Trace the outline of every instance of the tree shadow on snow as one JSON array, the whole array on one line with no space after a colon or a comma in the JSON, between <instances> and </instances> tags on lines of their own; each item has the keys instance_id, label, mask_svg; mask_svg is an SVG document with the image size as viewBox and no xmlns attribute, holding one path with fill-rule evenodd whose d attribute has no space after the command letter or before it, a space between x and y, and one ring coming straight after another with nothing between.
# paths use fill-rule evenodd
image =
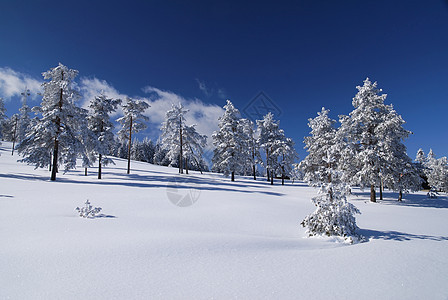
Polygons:
<instances>
[{"instance_id":1,"label":"tree shadow on snow","mask_svg":"<svg viewBox=\"0 0 448 300\"><path fill-rule=\"evenodd\" d=\"M100 215L95 216L95 218L102 218L113 219L117 218L116 216L103 214L98 214Z\"/></svg>"},{"instance_id":2,"label":"tree shadow on snow","mask_svg":"<svg viewBox=\"0 0 448 300\"><path fill-rule=\"evenodd\" d=\"M117 178L110 178L113 180L120 180L118 181L109 181L105 179L98 180L97 178L80 176L75 180L59 177L56 182L60 183L83 184L110 186L118 186L144 188L165 188L174 186L178 189L194 189L202 191L206 190L215 191L229 191L243 193L258 193L273 196L280 196L285 195L282 193L249 189L250 185L244 184L243 182L227 183L224 184L220 181L216 181L212 179L195 177L190 175L157 175L123 174L119 174ZM0 174L0 177L9 178L13 178L23 180L36 180L50 182L49 177L45 176L39 176L21 173L19 174ZM81 179L86 178L91 179L91 181Z\"/></svg>"},{"instance_id":3,"label":"tree shadow on snow","mask_svg":"<svg viewBox=\"0 0 448 300\"><path fill-rule=\"evenodd\" d=\"M386 240L401 241L420 240L443 241L448 241L448 237L442 236L435 236L419 234L412 234L395 231L381 231L366 229L359 229L359 233L367 239L370 240Z\"/></svg>"},{"instance_id":4,"label":"tree shadow on snow","mask_svg":"<svg viewBox=\"0 0 448 300\"><path fill-rule=\"evenodd\" d=\"M448 198L446 194L441 194L436 198L429 198L424 194L404 194L401 202L398 201L398 193L388 192L383 192L383 200L379 200L379 196L377 193L377 203L387 205L391 205L411 207L436 208L448 208ZM367 199L369 198L369 193L365 192L356 192L352 194L355 196L361 196ZM353 198L354 201L356 198Z\"/></svg>"},{"instance_id":5,"label":"tree shadow on snow","mask_svg":"<svg viewBox=\"0 0 448 300\"><path fill-rule=\"evenodd\" d=\"M10 195L0 195L0 198L14 198L14 196Z\"/></svg>"}]
</instances>

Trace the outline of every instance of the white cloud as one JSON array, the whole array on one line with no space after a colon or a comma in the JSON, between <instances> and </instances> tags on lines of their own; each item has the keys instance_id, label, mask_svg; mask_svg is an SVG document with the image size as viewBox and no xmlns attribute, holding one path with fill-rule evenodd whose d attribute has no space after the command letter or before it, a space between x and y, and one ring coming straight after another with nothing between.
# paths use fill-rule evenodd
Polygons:
<instances>
[{"instance_id":1,"label":"white cloud","mask_svg":"<svg viewBox=\"0 0 448 300\"><path fill-rule=\"evenodd\" d=\"M133 98L144 100L151 106L145 113L150 119L149 130L153 138L159 136L161 124L165 119L166 112L171 108L172 104L176 104L180 103L190 112L185 116L188 125L196 124L196 129L200 134L204 134L208 136L208 148L212 145L211 135L218 127L218 118L223 115L224 110L219 106L212 104L207 104L198 99L187 99L173 92L164 90L150 86L146 86L141 90L146 94L144 97L138 96L129 96ZM125 99L128 95L122 93L106 81L95 78L90 78L84 77L80 79L79 88L82 94L84 100L82 106L87 107L90 100L102 91L109 97L114 98ZM122 113L121 109L112 117L116 117Z\"/></svg>"},{"instance_id":2,"label":"white cloud","mask_svg":"<svg viewBox=\"0 0 448 300\"><path fill-rule=\"evenodd\" d=\"M173 104L181 103L185 108L189 110L185 117L188 125L191 125L195 124L197 130L200 134L204 134L208 136L208 145L211 146L211 135L218 127L218 119L224 112L223 108L213 104L207 104L198 99L188 100L173 92L159 89L151 86L147 86L143 90L149 97L148 102L151 106L147 113L152 123L158 124L158 129L165 118L166 111L170 109Z\"/></svg>"},{"instance_id":3,"label":"white cloud","mask_svg":"<svg viewBox=\"0 0 448 300\"><path fill-rule=\"evenodd\" d=\"M124 100L128 95L121 93L106 81L94 77L94 78L81 77L79 85L79 89L82 95L82 101L83 101L81 105L83 108L87 108L90 102L94 97L99 95L100 93L104 93L107 97L115 99L120 99ZM112 116L114 117L118 115L123 114L119 108Z\"/></svg>"},{"instance_id":4,"label":"white cloud","mask_svg":"<svg viewBox=\"0 0 448 300\"><path fill-rule=\"evenodd\" d=\"M224 112L223 108L217 105L204 103L199 99L187 99L173 92L156 88L157 87L147 86L142 89L145 94L144 97L127 95L122 93L106 81L97 78L81 77L77 86L82 96L82 100L81 106L87 109L90 100L102 92L110 98L115 98L124 99L128 96L137 99L146 100L151 107L144 113L150 118L149 131L152 138L159 136L161 124L164 121L166 112L171 108L172 104L176 104L181 103L190 112L185 116L188 125L195 124L198 133L208 135L208 148L212 145L211 135L218 127L218 119ZM39 81L33 78L28 75L17 72L9 68L0 68L0 96L6 100L12 97L19 96L26 86L30 89L32 97L41 97L36 94L42 92L41 85L44 80ZM123 113L120 109L112 116L114 119ZM207 92L207 88L204 83L203 87Z\"/></svg>"},{"instance_id":5,"label":"white cloud","mask_svg":"<svg viewBox=\"0 0 448 300\"><path fill-rule=\"evenodd\" d=\"M26 87L30 90L31 96L33 99L38 97L38 93L42 92L41 84L43 83L43 78L42 80L38 80L27 75L13 70L7 67L5 68L0 68L0 97L4 97L6 101L9 100L13 97L20 96Z\"/></svg>"},{"instance_id":6,"label":"white cloud","mask_svg":"<svg viewBox=\"0 0 448 300\"><path fill-rule=\"evenodd\" d=\"M204 95L206 98L210 98L215 95L217 95L217 97L224 100L227 99L227 95L226 94L225 89L216 87L216 84L211 87L207 86L205 82L197 78L195 80L197 83L200 90Z\"/></svg>"},{"instance_id":7,"label":"white cloud","mask_svg":"<svg viewBox=\"0 0 448 300\"><path fill-rule=\"evenodd\" d=\"M195 79L198 84L199 89L203 92L206 97L210 97L213 91L211 90L210 92L206 85L204 81L202 81L197 78Z\"/></svg>"}]
</instances>

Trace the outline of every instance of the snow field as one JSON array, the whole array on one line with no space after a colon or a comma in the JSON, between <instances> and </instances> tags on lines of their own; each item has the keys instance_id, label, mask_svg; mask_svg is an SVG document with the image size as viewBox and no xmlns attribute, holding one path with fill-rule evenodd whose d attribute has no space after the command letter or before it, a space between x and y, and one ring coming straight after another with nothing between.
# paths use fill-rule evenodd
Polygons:
<instances>
[{"instance_id":1,"label":"snow field","mask_svg":"<svg viewBox=\"0 0 448 300\"><path fill-rule=\"evenodd\" d=\"M167 187L178 169L132 161L130 176L126 174L126 160L116 159L116 165L103 168L103 180L96 179L96 168L89 169L89 176L84 177L82 167L64 174L59 172L57 182L49 182L50 172L15 162L19 158L10 154L10 142L0 145L0 299L9 299L293 299L446 299L448 295L448 203L446 196L427 201L423 192L405 196L402 204L395 202L397 194L385 192L385 200L376 204L368 202L368 193L357 190L350 200L363 214L357 216L357 224L369 242L347 245L330 238L305 238L305 231L299 224L305 216L314 210L310 199L317 191L301 183L271 186L262 178L256 181L237 176L234 183L221 175L192 172L178 190L181 196L193 187L199 193L198 201L188 208L173 205L167 195ZM103 207L101 218L81 219L74 209L87 199L95 206Z\"/></svg>"}]
</instances>

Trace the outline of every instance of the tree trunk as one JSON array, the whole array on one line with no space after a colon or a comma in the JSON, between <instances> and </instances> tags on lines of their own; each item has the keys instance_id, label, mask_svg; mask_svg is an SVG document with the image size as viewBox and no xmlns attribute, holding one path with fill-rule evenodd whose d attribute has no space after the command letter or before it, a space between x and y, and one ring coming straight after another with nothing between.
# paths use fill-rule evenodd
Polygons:
<instances>
[{"instance_id":1,"label":"tree trunk","mask_svg":"<svg viewBox=\"0 0 448 300\"><path fill-rule=\"evenodd\" d=\"M85 174L83 175L87 176L88 174L88 169L89 168L85 167Z\"/></svg>"},{"instance_id":2,"label":"tree trunk","mask_svg":"<svg viewBox=\"0 0 448 300\"><path fill-rule=\"evenodd\" d=\"M372 202L376 202L376 194L374 185L371 185L370 200Z\"/></svg>"},{"instance_id":3,"label":"tree trunk","mask_svg":"<svg viewBox=\"0 0 448 300\"><path fill-rule=\"evenodd\" d=\"M183 145L182 136L182 130L181 117L180 120L180 127L179 131L180 137L180 147L179 164L179 173L182 174L183 174L183 150L182 143Z\"/></svg>"},{"instance_id":4,"label":"tree trunk","mask_svg":"<svg viewBox=\"0 0 448 300\"><path fill-rule=\"evenodd\" d=\"M102 177L102 156L103 155L99 154L99 160L98 175L98 179L101 179Z\"/></svg>"},{"instance_id":5,"label":"tree trunk","mask_svg":"<svg viewBox=\"0 0 448 300\"><path fill-rule=\"evenodd\" d=\"M266 150L266 164L267 168L266 166L267 178L268 183L270 180L270 175L269 171L268 162L269 153L267 149Z\"/></svg>"},{"instance_id":6,"label":"tree trunk","mask_svg":"<svg viewBox=\"0 0 448 300\"><path fill-rule=\"evenodd\" d=\"M50 157L49 170L51 173L52 169L52 156L50 151Z\"/></svg>"},{"instance_id":7,"label":"tree trunk","mask_svg":"<svg viewBox=\"0 0 448 300\"><path fill-rule=\"evenodd\" d=\"M235 181L235 175L234 177L235 172L233 170L231 173L231 180L232 182Z\"/></svg>"},{"instance_id":8,"label":"tree trunk","mask_svg":"<svg viewBox=\"0 0 448 300\"><path fill-rule=\"evenodd\" d=\"M253 172L253 177L255 181L256 179L256 169L255 165L252 166Z\"/></svg>"},{"instance_id":9,"label":"tree trunk","mask_svg":"<svg viewBox=\"0 0 448 300\"><path fill-rule=\"evenodd\" d=\"M270 179L270 173L269 168L266 168L267 180L269 183Z\"/></svg>"},{"instance_id":10,"label":"tree trunk","mask_svg":"<svg viewBox=\"0 0 448 300\"><path fill-rule=\"evenodd\" d=\"M401 202L402 200L402 195L403 197L402 192L402 191L400 188L399 193L398 201Z\"/></svg>"},{"instance_id":11,"label":"tree trunk","mask_svg":"<svg viewBox=\"0 0 448 300\"><path fill-rule=\"evenodd\" d=\"M131 143L132 139L131 141L132 129L132 124L133 122L132 117L131 115L130 124L129 133L129 137L128 154L128 163L127 174L130 174L130 169L131 153Z\"/></svg>"},{"instance_id":12,"label":"tree trunk","mask_svg":"<svg viewBox=\"0 0 448 300\"><path fill-rule=\"evenodd\" d=\"M51 181L55 181L56 179L57 168L58 152L58 146L59 148L57 137L55 137L54 145L53 156L53 166L51 176Z\"/></svg>"},{"instance_id":13,"label":"tree trunk","mask_svg":"<svg viewBox=\"0 0 448 300\"><path fill-rule=\"evenodd\" d=\"M185 161L185 166L186 174L188 174L188 160L186 156Z\"/></svg>"},{"instance_id":14,"label":"tree trunk","mask_svg":"<svg viewBox=\"0 0 448 300\"><path fill-rule=\"evenodd\" d=\"M271 179L271 183L269 184L273 185L273 180L274 174L272 169L270 179Z\"/></svg>"},{"instance_id":15,"label":"tree trunk","mask_svg":"<svg viewBox=\"0 0 448 300\"><path fill-rule=\"evenodd\" d=\"M18 120L16 116L15 121L14 129L13 138L12 152L11 156L12 155L13 157L14 153L16 138L17 126Z\"/></svg>"},{"instance_id":16,"label":"tree trunk","mask_svg":"<svg viewBox=\"0 0 448 300\"><path fill-rule=\"evenodd\" d=\"M282 185L284 185L284 180L285 176L284 175L284 168L282 165Z\"/></svg>"},{"instance_id":17,"label":"tree trunk","mask_svg":"<svg viewBox=\"0 0 448 300\"><path fill-rule=\"evenodd\" d=\"M381 178L380 183L380 191L379 189L380 195L380 200L383 200L383 181Z\"/></svg>"},{"instance_id":18,"label":"tree trunk","mask_svg":"<svg viewBox=\"0 0 448 300\"><path fill-rule=\"evenodd\" d=\"M59 143L58 138L60 131L61 125L61 121L59 117L56 117L56 126L57 128L55 138L53 156L53 165L51 177L51 181L55 181L56 179L56 174L58 171L58 159ZM63 94L63 90L61 87L60 92L60 96L58 106L60 111L62 110ZM64 80L64 74L62 71L61 75L61 79Z\"/></svg>"}]
</instances>

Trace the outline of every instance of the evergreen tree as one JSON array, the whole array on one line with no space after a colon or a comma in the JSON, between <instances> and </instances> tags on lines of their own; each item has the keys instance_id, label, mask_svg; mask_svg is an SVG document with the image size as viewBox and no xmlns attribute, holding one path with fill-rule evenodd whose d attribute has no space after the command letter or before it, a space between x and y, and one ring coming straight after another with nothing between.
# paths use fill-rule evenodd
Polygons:
<instances>
[{"instance_id":1,"label":"evergreen tree","mask_svg":"<svg viewBox=\"0 0 448 300\"><path fill-rule=\"evenodd\" d=\"M447 157L442 157L437 160L431 148L428 154L426 165L426 173L428 178L428 182L432 190L437 191L441 191L448 192L448 166Z\"/></svg>"},{"instance_id":2,"label":"evergreen tree","mask_svg":"<svg viewBox=\"0 0 448 300\"><path fill-rule=\"evenodd\" d=\"M216 172L220 172L227 176L231 174L231 181L235 181L235 174L242 170L244 166L244 156L240 155L244 152L243 134L239 125L240 119L240 114L239 110L235 108L231 101L227 99L227 104L224 106L225 112L219 119L218 130L212 134L213 144L215 146L214 153L212 160L213 164L212 170Z\"/></svg>"},{"instance_id":3,"label":"evergreen tree","mask_svg":"<svg viewBox=\"0 0 448 300\"><path fill-rule=\"evenodd\" d=\"M180 104L178 105L172 105L172 107L166 114L165 120L162 124L161 147L167 151L166 156L170 161L171 166L177 164L179 168L179 173L183 173L183 169L185 168L188 175L189 164L194 163L200 169L200 162L202 159L202 155L206 142L207 136L198 134L194 125L187 127L184 115L189 111Z\"/></svg>"},{"instance_id":4,"label":"evergreen tree","mask_svg":"<svg viewBox=\"0 0 448 300\"><path fill-rule=\"evenodd\" d=\"M185 119L184 115L189 111L183 107L181 103L177 105L172 104L172 108L166 112L165 120L162 124L161 130L162 132L161 136L160 145L166 152L166 158L168 158L170 162L169 165L173 167L176 163L179 168L179 173L183 174L184 164L183 160L184 158L184 141L183 139L185 135Z\"/></svg>"},{"instance_id":5,"label":"evergreen tree","mask_svg":"<svg viewBox=\"0 0 448 300\"><path fill-rule=\"evenodd\" d=\"M342 167L345 175L352 184L357 184L362 188L370 186L370 200L376 203L376 196L375 187L381 185L381 171L388 162L382 154L384 148L381 142L384 137L384 133L381 124L386 121L392 108L384 104L387 95L380 94L382 90L377 88L377 82L373 83L367 78L364 82L363 86L357 86L358 92L353 99L354 110L347 116L340 116L341 125L338 134L344 141L346 145L341 154L344 158L340 160L345 163Z\"/></svg>"},{"instance_id":6,"label":"evergreen tree","mask_svg":"<svg viewBox=\"0 0 448 300\"><path fill-rule=\"evenodd\" d=\"M102 175L102 167L114 162L108 156L111 152L115 142L113 130L114 126L110 119L110 114L116 111L117 107L121 103L121 99L111 99L102 93L93 99L92 99L89 105L90 111L88 118L88 128L92 136L90 145L88 147L89 150L98 156L98 179L101 179Z\"/></svg>"},{"instance_id":7,"label":"evergreen tree","mask_svg":"<svg viewBox=\"0 0 448 300\"><path fill-rule=\"evenodd\" d=\"M271 180L271 184L273 184L273 180L274 174L278 166L278 160L280 153L276 150L281 146L281 142L284 138L284 131L279 128L279 122L274 120L274 115L270 112L264 116L263 120L256 120L257 124L258 130L260 134L257 140L257 143L261 149L263 149L266 156L264 161L262 161L262 164L266 170L267 178L268 181Z\"/></svg>"},{"instance_id":8,"label":"evergreen tree","mask_svg":"<svg viewBox=\"0 0 448 300\"><path fill-rule=\"evenodd\" d=\"M205 148L207 141L207 136L199 134L196 130L195 125L190 126L186 126L183 131L183 136L184 134L183 140L185 151L184 153L186 162L185 162L187 174L188 174L189 162L191 166L192 165L196 165L197 169L202 173L203 157L202 158L203 153L203 149Z\"/></svg>"},{"instance_id":9,"label":"evergreen tree","mask_svg":"<svg viewBox=\"0 0 448 300\"><path fill-rule=\"evenodd\" d=\"M316 118L310 119L308 125L311 129L310 136L305 138L304 143L308 153L307 157L302 161L298 167L304 174L304 179L310 186L319 187L319 194L311 200L316 205L316 210L302 221L302 226L307 227L307 233L311 236L316 235L341 236L351 240L356 234L357 226L354 214L360 213L356 207L348 202L346 198L349 192L349 187L344 181L343 177L343 172L340 168L340 154L341 145L337 139L336 130L334 127L335 121L328 117L329 110L322 109Z\"/></svg>"},{"instance_id":10,"label":"evergreen tree","mask_svg":"<svg viewBox=\"0 0 448 300\"><path fill-rule=\"evenodd\" d=\"M403 128L404 121L401 116L397 114L392 105L386 106L388 111L382 123L377 126L376 133L379 138L378 142L379 146L382 165L380 169L380 177L385 186L399 193L398 201L402 201L402 192L417 191L421 188L421 181L417 167L413 163L411 158L407 154L406 147L403 143L404 139L408 137L411 133Z\"/></svg>"},{"instance_id":11,"label":"evergreen tree","mask_svg":"<svg viewBox=\"0 0 448 300\"><path fill-rule=\"evenodd\" d=\"M328 118L329 110L322 108L321 112L318 112L318 116L313 119L308 119L308 125L311 129L310 136L304 137L305 148L309 154L297 165L304 175L303 179L311 184L312 186L319 185L319 183L327 181L328 178L322 177L327 175L322 170L327 168L324 158L327 156L329 151L336 148L336 130L334 126L336 122L335 120ZM337 156L334 159L339 160ZM335 156L337 152L332 155Z\"/></svg>"},{"instance_id":12,"label":"evergreen tree","mask_svg":"<svg viewBox=\"0 0 448 300\"><path fill-rule=\"evenodd\" d=\"M29 90L26 87L25 90L21 93L22 97L22 106L19 110L19 118L17 136L17 140L19 144L23 139L25 139L31 121L30 116L31 110L27 104L27 98L30 94Z\"/></svg>"},{"instance_id":13,"label":"evergreen tree","mask_svg":"<svg viewBox=\"0 0 448 300\"><path fill-rule=\"evenodd\" d=\"M131 155L130 155L132 143L132 133L137 133L142 130L146 129L147 125L143 122L149 120L148 116L143 115L144 111L150 107L145 101L137 100L131 99L133 98L126 97L124 106L122 105L124 116L116 120L123 126L118 133L119 139L123 144L126 140L128 143L128 152L127 156L128 160L127 174L130 174L130 165Z\"/></svg>"},{"instance_id":14,"label":"evergreen tree","mask_svg":"<svg viewBox=\"0 0 448 300\"><path fill-rule=\"evenodd\" d=\"M284 181L285 177L292 173L294 163L298 157L298 155L294 147L294 143L292 139L286 137L281 140L279 146L278 146L275 154L279 156L278 168L282 178L282 185L284 185Z\"/></svg>"},{"instance_id":15,"label":"evergreen tree","mask_svg":"<svg viewBox=\"0 0 448 300\"><path fill-rule=\"evenodd\" d=\"M7 118L6 113L6 107L5 109L3 98L0 97L0 138L3 139L2 133L3 131L3 125Z\"/></svg>"},{"instance_id":16,"label":"evergreen tree","mask_svg":"<svg viewBox=\"0 0 448 300\"><path fill-rule=\"evenodd\" d=\"M155 164L163 166L167 166L170 165L171 162L167 154L168 152L169 151L162 147L160 139L155 146L155 151L153 160ZM178 166L178 163L176 161L175 165L172 166Z\"/></svg>"},{"instance_id":17,"label":"evergreen tree","mask_svg":"<svg viewBox=\"0 0 448 300\"><path fill-rule=\"evenodd\" d=\"M52 157L53 165L51 176L52 181L56 180L56 175L59 165L64 165L66 171L75 167L77 155L85 155L85 149L82 141L86 126L85 122L86 116L86 111L76 106L75 101L79 98L79 94L73 87L73 80L77 76L78 71L70 69L60 63L57 67L51 69L43 74L44 79L49 80L43 84L44 93L41 106L34 111L40 112L41 118L35 123L19 146L18 151L25 157L20 161L35 165L36 168L49 166L51 157Z\"/></svg>"},{"instance_id":18,"label":"evergreen tree","mask_svg":"<svg viewBox=\"0 0 448 300\"><path fill-rule=\"evenodd\" d=\"M241 154L244 156L244 164L245 166L244 171L244 175L251 174L256 181L256 171L257 173L256 167L257 163L261 160L259 151L259 147L257 143L257 140L255 136L254 124L251 120L245 119L241 119L239 122L240 130L243 134L243 138L242 142L244 143L243 150L245 151Z\"/></svg>"}]
</instances>

